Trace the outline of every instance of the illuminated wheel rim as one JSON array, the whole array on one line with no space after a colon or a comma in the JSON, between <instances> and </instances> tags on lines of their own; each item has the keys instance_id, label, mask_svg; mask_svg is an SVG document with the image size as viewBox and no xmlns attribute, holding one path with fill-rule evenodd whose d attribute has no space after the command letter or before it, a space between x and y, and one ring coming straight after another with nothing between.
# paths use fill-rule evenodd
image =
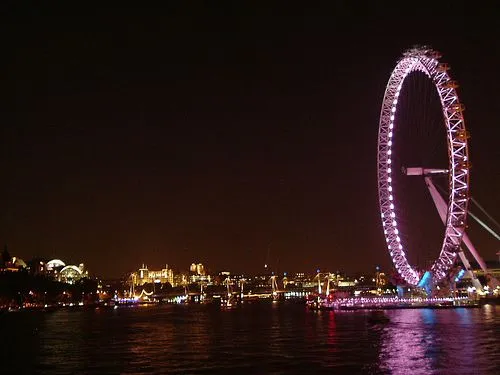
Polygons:
<instances>
[{"instance_id":1,"label":"illuminated wheel rim","mask_svg":"<svg viewBox=\"0 0 500 375\"><path fill-rule=\"evenodd\" d=\"M397 108L398 98L406 78L411 72L420 71L427 75L434 85L439 95L446 129L448 150L449 190L447 215L442 245L439 257L435 260L430 269L434 280L438 281L444 278L455 260L461 244L464 231L467 213L469 182L469 165L467 135L463 115L463 107L456 92L457 84L450 77L448 73L448 65L439 62L440 53L426 47L418 47L405 52L392 72L387 85L382 105L379 124L378 147L378 180L379 202L383 228L388 250L394 265L401 277L410 285L417 285L423 273L409 264L406 256L405 249L401 243L400 232L398 228L397 201L393 190L391 165L393 154L393 132L395 124L395 120L398 116Z\"/></svg>"}]
</instances>

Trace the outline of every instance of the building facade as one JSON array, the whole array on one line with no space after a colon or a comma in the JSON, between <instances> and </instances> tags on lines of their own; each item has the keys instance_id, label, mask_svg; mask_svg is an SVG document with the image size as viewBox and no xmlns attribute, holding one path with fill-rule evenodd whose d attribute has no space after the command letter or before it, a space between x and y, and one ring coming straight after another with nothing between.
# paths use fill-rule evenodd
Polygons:
<instances>
[{"instance_id":1,"label":"building facade","mask_svg":"<svg viewBox=\"0 0 500 375\"><path fill-rule=\"evenodd\" d=\"M141 268L137 271L132 273L131 278L132 278L132 282L135 286L139 286L143 285L147 283L169 283L174 287L174 275L173 270L168 267L166 264L164 269L158 270L149 270L148 267L143 264Z\"/></svg>"}]
</instances>

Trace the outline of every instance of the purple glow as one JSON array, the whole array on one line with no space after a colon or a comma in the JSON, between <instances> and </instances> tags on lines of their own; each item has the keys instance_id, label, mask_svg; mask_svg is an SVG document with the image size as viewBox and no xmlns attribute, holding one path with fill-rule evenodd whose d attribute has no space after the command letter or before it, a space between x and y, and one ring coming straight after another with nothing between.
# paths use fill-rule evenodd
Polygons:
<instances>
[{"instance_id":1,"label":"purple glow","mask_svg":"<svg viewBox=\"0 0 500 375\"><path fill-rule=\"evenodd\" d=\"M458 135L466 132L462 112L464 107L459 101L458 96L455 90L457 84L450 84L451 80L446 70L439 69L438 52L426 49L414 49L405 53L403 58L399 61L391 75L387 86L382 106L379 128L378 153L379 200L384 231L388 248L394 264L403 278L411 285L416 285L419 280L418 273L409 265L401 246L396 216L390 176L391 170L392 140L394 123L397 113L397 104L401 88L407 75L415 71L424 72L435 85L441 101L447 132L449 152L450 192L447 220L441 252L431 269L436 280L443 278L456 256L456 249L460 244L464 226L456 227L452 218L459 222L465 223L468 200L459 199L459 194L468 191L468 153L467 140Z\"/></svg>"}]
</instances>

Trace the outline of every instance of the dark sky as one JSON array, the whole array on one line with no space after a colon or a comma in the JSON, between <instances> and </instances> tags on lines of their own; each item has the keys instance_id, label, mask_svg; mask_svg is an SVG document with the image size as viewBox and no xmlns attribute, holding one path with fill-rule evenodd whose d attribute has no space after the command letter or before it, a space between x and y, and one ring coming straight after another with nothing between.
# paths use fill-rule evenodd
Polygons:
<instances>
[{"instance_id":1,"label":"dark sky","mask_svg":"<svg viewBox=\"0 0 500 375\"><path fill-rule=\"evenodd\" d=\"M500 56L497 27L493 9L466 8L456 3L412 11L345 1L335 6L299 9L249 7L215 8L194 1L181 8L147 9L90 9L2 8L2 64L0 82L3 91L0 142L0 243L6 243L11 253L27 260L34 256L57 257L69 263L84 262L93 273L116 277L145 263L156 268L166 263L178 269L186 269L192 261L200 261L214 271L226 268L246 272L261 271L269 251L269 263L279 271L313 271L317 268L361 272L390 265L379 218L376 176L376 146L380 106L388 77L402 51L414 44L429 44L441 51L452 67L452 76L462 84L459 92L466 107L466 123L471 132L472 194L493 216L500 220L500 201L498 96ZM485 259L494 259L499 243L471 223L471 236Z\"/></svg>"}]
</instances>

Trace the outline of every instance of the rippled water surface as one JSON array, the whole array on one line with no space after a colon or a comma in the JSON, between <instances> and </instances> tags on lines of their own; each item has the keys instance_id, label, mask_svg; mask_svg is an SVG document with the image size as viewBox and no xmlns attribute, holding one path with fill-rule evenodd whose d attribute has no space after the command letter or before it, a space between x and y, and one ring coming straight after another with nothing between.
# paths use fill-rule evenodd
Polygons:
<instances>
[{"instance_id":1,"label":"rippled water surface","mask_svg":"<svg viewBox=\"0 0 500 375\"><path fill-rule=\"evenodd\" d=\"M1 343L1 374L14 373L47 374L129 374L148 373L171 374L463 374L500 374L500 306L489 305L475 309L433 310L429 309L399 310L380 312L361 311L353 312L313 312L298 304L262 302L227 310L205 305L179 306L169 305L108 310L61 310L50 312L20 312L0 315ZM379 315L389 317L388 322Z\"/></svg>"}]
</instances>

